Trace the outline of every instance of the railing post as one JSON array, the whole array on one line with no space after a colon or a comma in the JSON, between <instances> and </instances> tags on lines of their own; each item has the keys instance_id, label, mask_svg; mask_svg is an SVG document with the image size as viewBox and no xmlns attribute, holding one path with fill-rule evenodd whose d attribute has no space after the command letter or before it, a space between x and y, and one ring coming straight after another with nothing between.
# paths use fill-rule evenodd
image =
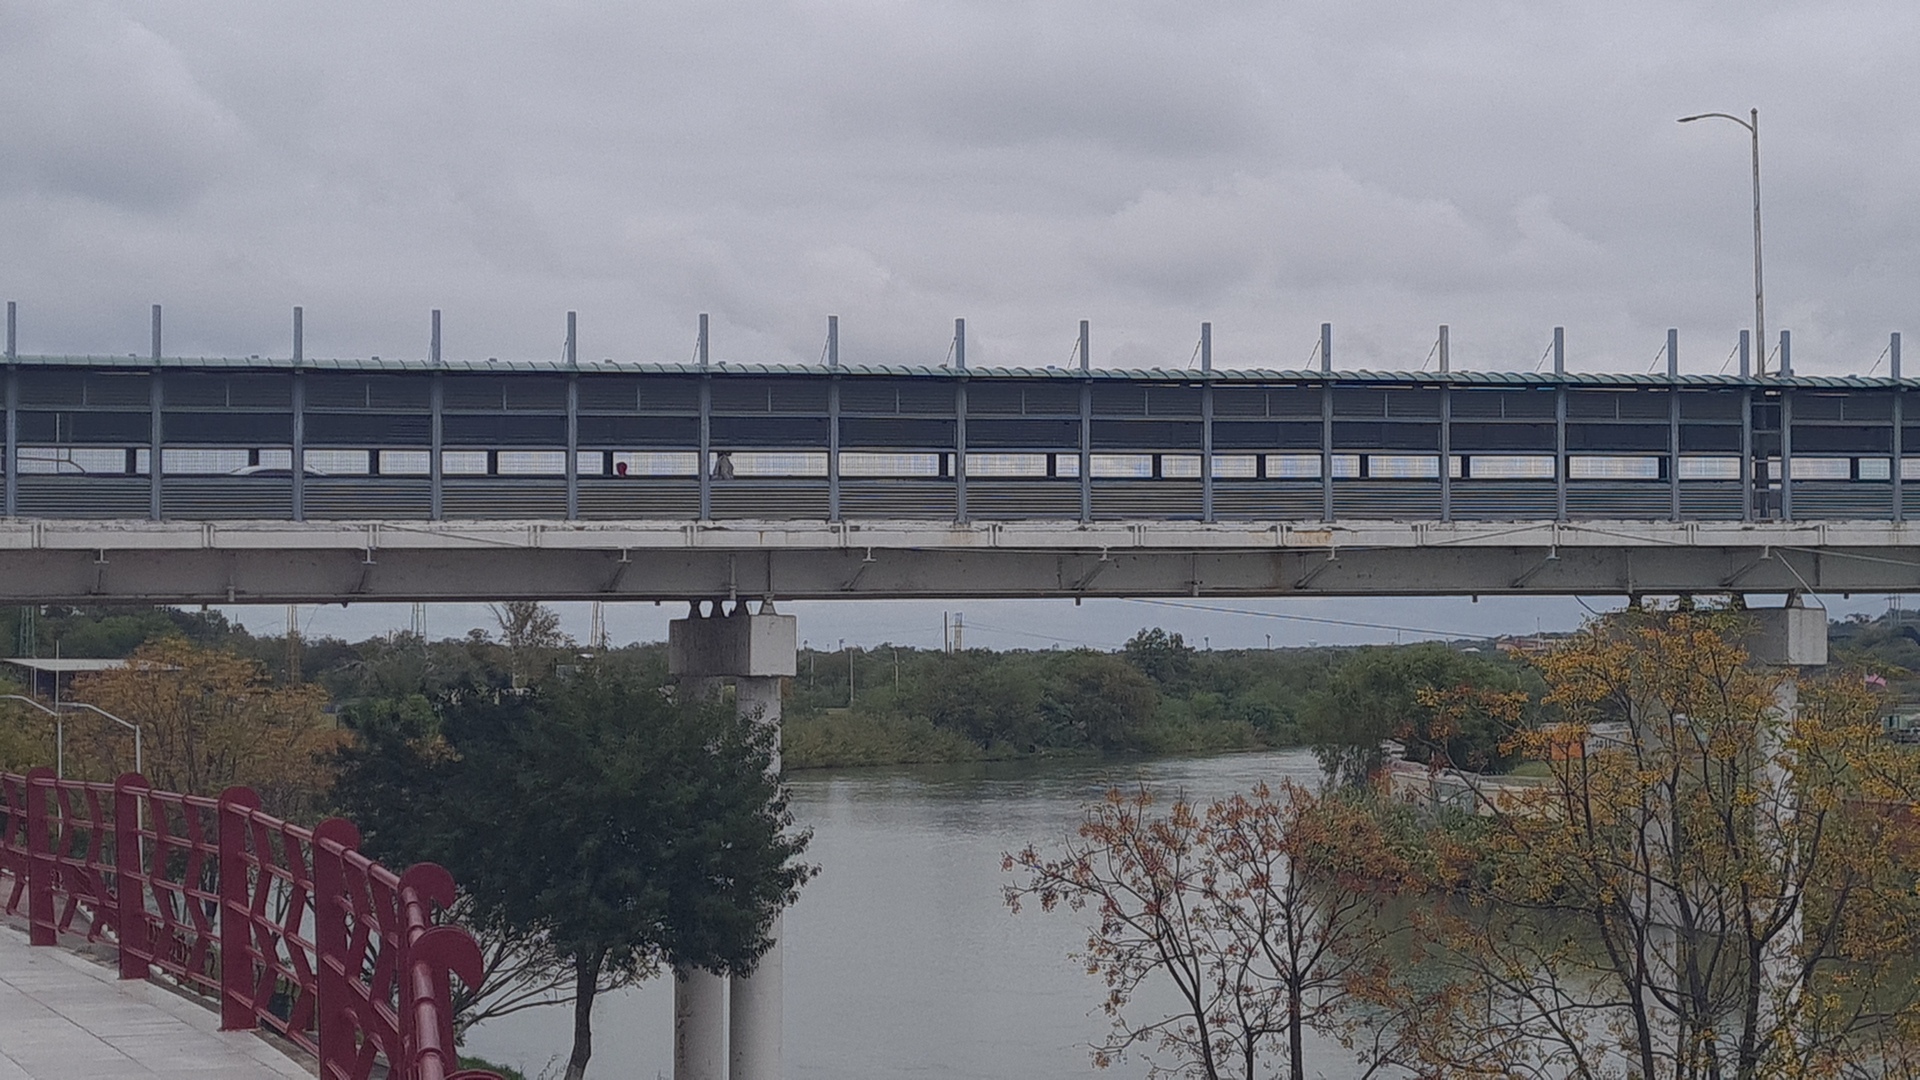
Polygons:
<instances>
[{"instance_id":1,"label":"railing post","mask_svg":"<svg viewBox=\"0 0 1920 1080\"><path fill-rule=\"evenodd\" d=\"M579 372L577 341L577 312L569 311L566 318L565 358L568 369L566 407L566 451L565 472L567 521L577 520L579 516L579 390L578 386Z\"/></svg>"},{"instance_id":2,"label":"railing post","mask_svg":"<svg viewBox=\"0 0 1920 1080\"><path fill-rule=\"evenodd\" d=\"M1669 328L1666 341L1669 403L1668 480L1670 502L1669 520L1678 522L1682 516L1680 477L1679 466L1680 460L1681 410L1678 351L1678 328Z\"/></svg>"},{"instance_id":3,"label":"railing post","mask_svg":"<svg viewBox=\"0 0 1920 1080\"><path fill-rule=\"evenodd\" d=\"M149 787L147 779L138 772L127 772L116 778L114 797L116 931L118 939L118 966L120 979L143 979L148 976L152 950L146 917L147 875L143 857L143 841L141 833L142 801Z\"/></svg>"},{"instance_id":4,"label":"railing post","mask_svg":"<svg viewBox=\"0 0 1920 1080\"><path fill-rule=\"evenodd\" d=\"M150 415L149 462L149 518L154 521L162 520L164 512L164 387L161 360L162 349L161 328L162 310L157 303L152 310L152 347L149 402Z\"/></svg>"},{"instance_id":5,"label":"railing post","mask_svg":"<svg viewBox=\"0 0 1920 1080\"><path fill-rule=\"evenodd\" d=\"M305 487L304 483L305 423L304 346L303 308L297 305L293 309L293 336L290 381L291 436L290 469L292 516L295 522L305 521Z\"/></svg>"},{"instance_id":6,"label":"railing post","mask_svg":"<svg viewBox=\"0 0 1920 1080\"><path fill-rule=\"evenodd\" d=\"M1892 520L1899 523L1905 520L1902 470L1905 450L1903 433L1904 421L1904 405L1900 381L1902 377L1901 356L1901 334L1896 332L1891 334L1889 345L1890 361L1890 375L1893 381L1890 404L1892 424L1890 474L1890 488Z\"/></svg>"},{"instance_id":7,"label":"railing post","mask_svg":"<svg viewBox=\"0 0 1920 1080\"><path fill-rule=\"evenodd\" d=\"M219 795L217 837L219 920L217 931L220 950L220 996L221 1030L247 1030L255 1026L251 920L251 895L247 849L251 813L260 806L259 795L247 787L229 787Z\"/></svg>"},{"instance_id":8,"label":"railing post","mask_svg":"<svg viewBox=\"0 0 1920 1080\"><path fill-rule=\"evenodd\" d=\"M1202 373L1205 380L1202 385L1202 521L1212 523L1215 519L1214 497L1213 444L1214 420L1214 391L1212 379L1212 357L1211 322L1202 322L1200 348Z\"/></svg>"},{"instance_id":9,"label":"railing post","mask_svg":"<svg viewBox=\"0 0 1920 1080\"><path fill-rule=\"evenodd\" d=\"M26 774L27 845L28 849L27 880L29 932L30 945L51 946L57 942L56 918L53 892L57 871L53 850L52 827L49 817L48 795L56 781L55 771L40 765Z\"/></svg>"},{"instance_id":10,"label":"railing post","mask_svg":"<svg viewBox=\"0 0 1920 1080\"><path fill-rule=\"evenodd\" d=\"M311 852L314 886L313 904L316 990L316 1034L320 1077L348 1076L356 1055L356 1024L351 1011L349 983L359 973L346 971L349 950L344 863L340 849L356 850L360 841L358 829L346 819L330 818L314 828Z\"/></svg>"}]
</instances>

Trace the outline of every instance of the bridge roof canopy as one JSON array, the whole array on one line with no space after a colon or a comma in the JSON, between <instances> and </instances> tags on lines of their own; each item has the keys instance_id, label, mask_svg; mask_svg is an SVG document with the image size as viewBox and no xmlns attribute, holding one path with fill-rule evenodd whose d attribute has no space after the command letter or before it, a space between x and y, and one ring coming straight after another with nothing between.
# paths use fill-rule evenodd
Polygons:
<instances>
[{"instance_id":1,"label":"bridge roof canopy","mask_svg":"<svg viewBox=\"0 0 1920 1080\"><path fill-rule=\"evenodd\" d=\"M742 377L876 377L941 379L1104 380L1150 382L1348 383L1522 387L1547 385L1724 387L1744 385L1779 385L1860 389L1920 385L1920 379L1861 376L1802 375L1758 378L1723 374L1694 374L1569 372L1557 375L1551 373L1456 370L1452 372L1241 368L1215 368L1211 372L1174 368L968 367L904 364L845 365L738 363L640 363L605 360L581 363L576 370L560 362L518 359L447 360L436 366L424 359L352 358L306 358L298 364L286 357L160 357L92 355L19 355L10 362L15 366L137 370L170 369L188 370L307 371L396 374L426 374L437 370L457 374L579 374Z\"/></svg>"}]
</instances>

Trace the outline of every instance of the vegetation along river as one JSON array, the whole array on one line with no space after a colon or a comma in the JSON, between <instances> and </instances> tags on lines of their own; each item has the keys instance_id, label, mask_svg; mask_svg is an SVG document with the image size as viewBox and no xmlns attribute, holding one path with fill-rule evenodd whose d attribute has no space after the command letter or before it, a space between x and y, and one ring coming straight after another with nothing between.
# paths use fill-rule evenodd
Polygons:
<instances>
[{"instance_id":1,"label":"vegetation along river","mask_svg":"<svg viewBox=\"0 0 1920 1080\"><path fill-rule=\"evenodd\" d=\"M795 1080L890 1080L897 1077L960 1080L1096 1075L1128 1080L1146 1074L1142 1060L1096 1071L1086 1049L1108 1029L1098 1007L1102 987L1067 956L1084 945L1090 913L1010 914L1002 901L1001 854L1030 842L1052 847L1078 824L1081 806L1115 781L1205 800L1287 777L1313 784L1320 774L1311 752L1292 750L1180 759L994 763L800 772L793 779L797 820L815 831L808 858L822 869L786 916L786 1074ZM656 1079L672 1076L672 988L664 977L602 998L595 1009L592 1077ZM471 1032L465 1052L557 1077L569 1046L570 1010L553 1006L501 1018ZM1309 1067L1335 1078L1352 1068L1344 1051L1324 1046Z\"/></svg>"}]
</instances>

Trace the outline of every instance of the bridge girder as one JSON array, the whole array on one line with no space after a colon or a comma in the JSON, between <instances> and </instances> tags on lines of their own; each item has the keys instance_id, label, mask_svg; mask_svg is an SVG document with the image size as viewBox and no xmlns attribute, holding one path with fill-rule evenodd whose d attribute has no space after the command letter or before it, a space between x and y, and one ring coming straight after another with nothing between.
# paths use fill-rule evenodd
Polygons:
<instances>
[{"instance_id":1,"label":"bridge girder","mask_svg":"<svg viewBox=\"0 0 1920 1080\"><path fill-rule=\"evenodd\" d=\"M503 600L657 600L711 597L802 599L956 599L979 598L1588 595L1920 591L1920 525L1887 522L1733 523L1606 522L1241 524L1141 523L747 522L696 524L681 522L214 523L21 521L0 524L0 603L318 603Z\"/></svg>"}]
</instances>

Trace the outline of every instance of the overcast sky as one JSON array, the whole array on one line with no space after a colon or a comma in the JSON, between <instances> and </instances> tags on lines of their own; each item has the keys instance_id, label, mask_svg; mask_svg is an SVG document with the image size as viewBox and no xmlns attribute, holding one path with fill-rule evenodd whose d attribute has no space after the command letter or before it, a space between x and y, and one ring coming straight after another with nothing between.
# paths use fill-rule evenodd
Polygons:
<instances>
[{"instance_id":1,"label":"overcast sky","mask_svg":"<svg viewBox=\"0 0 1920 1080\"><path fill-rule=\"evenodd\" d=\"M1769 326L1792 328L1799 372L1867 372L1920 305L1920 6L1907 2L1133 2L698 2L503 4L66 3L12 0L0 6L0 297L20 301L22 352L145 352L148 303L166 304L169 354L286 355L290 306L305 305L309 355L424 356L430 307L444 309L449 357L558 358L566 309L580 311L582 357L671 362L691 356L697 312L712 312L717 360L806 362L821 355L826 314L840 314L845 361L941 363L956 315L968 317L972 364L1067 364L1079 318L1092 319L1096 364L1186 366L1202 320L1212 321L1221 366L1306 366L1322 321L1334 322L1339 367L1420 368L1445 321L1459 368L1531 370L1563 324L1575 370L1648 370L1669 326L1680 328L1683 371L1720 371L1752 311L1748 146L1745 131L1725 121L1676 125L1689 112L1762 110Z\"/></svg>"}]
</instances>

